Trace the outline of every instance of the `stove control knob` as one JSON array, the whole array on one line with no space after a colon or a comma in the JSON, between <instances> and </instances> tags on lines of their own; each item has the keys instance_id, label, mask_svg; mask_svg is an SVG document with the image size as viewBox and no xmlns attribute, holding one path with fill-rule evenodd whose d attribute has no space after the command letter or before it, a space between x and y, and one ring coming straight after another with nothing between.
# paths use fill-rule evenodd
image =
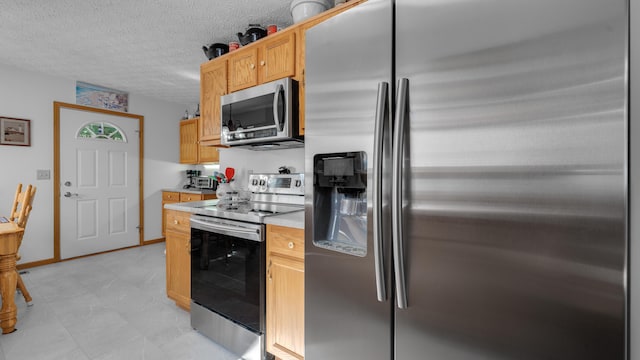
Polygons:
<instances>
[{"instance_id":1,"label":"stove control knob","mask_svg":"<svg viewBox=\"0 0 640 360\"><path fill-rule=\"evenodd\" d=\"M258 179L253 179L252 181L252 185L255 186L259 185L258 184Z\"/></svg>"},{"instance_id":2,"label":"stove control knob","mask_svg":"<svg viewBox=\"0 0 640 360\"><path fill-rule=\"evenodd\" d=\"M294 184L295 187L300 187L301 185L301 180L296 180Z\"/></svg>"},{"instance_id":3,"label":"stove control knob","mask_svg":"<svg viewBox=\"0 0 640 360\"><path fill-rule=\"evenodd\" d=\"M263 179L262 178L259 182L260 187L261 186L265 186L266 185L266 181Z\"/></svg>"}]
</instances>

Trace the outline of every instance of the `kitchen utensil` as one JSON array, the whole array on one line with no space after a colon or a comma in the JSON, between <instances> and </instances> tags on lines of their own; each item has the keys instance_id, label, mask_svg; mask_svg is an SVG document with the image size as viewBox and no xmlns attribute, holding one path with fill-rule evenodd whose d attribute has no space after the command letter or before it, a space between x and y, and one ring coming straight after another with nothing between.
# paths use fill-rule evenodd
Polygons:
<instances>
[{"instance_id":1,"label":"kitchen utensil","mask_svg":"<svg viewBox=\"0 0 640 360\"><path fill-rule=\"evenodd\" d=\"M227 179L228 182L230 182L235 174L235 169L230 167L227 167L225 170L225 175Z\"/></svg>"},{"instance_id":2,"label":"kitchen utensil","mask_svg":"<svg viewBox=\"0 0 640 360\"><path fill-rule=\"evenodd\" d=\"M321 13L332 7L332 3L328 0L294 0L291 2L290 9L294 23L296 23Z\"/></svg>"},{"instance_id":3,"label":"kitchen utensil","mask_svg":"<svg viewBox=\"0 0 640 360\"><path fill-rule=\"evenodd\" d=\"M267 36L267 31L263 27L258 24L250 24L245 33L246 34L237 33L238 38L240 42L243 46L255 41L266 36Z\"/></svg>"},{"instance_id":4,"label":"kitchen utensil","mask_svg":"<svg viewBox=\"0 0 640 360\"><path fill-rule=\"evenodd\" d=\"M221 43L213 43L215 44L211 44L208 48L207 46L203 46L203 50L208 59L210 60L214 58L229 52L229 46L225 44Z\"/></svg>"}]
</instances>

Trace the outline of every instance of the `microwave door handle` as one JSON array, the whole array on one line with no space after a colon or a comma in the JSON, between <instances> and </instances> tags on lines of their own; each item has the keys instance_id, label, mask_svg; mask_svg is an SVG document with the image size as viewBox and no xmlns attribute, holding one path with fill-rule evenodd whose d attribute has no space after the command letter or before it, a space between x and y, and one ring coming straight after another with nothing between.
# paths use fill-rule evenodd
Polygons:
<instances>
[{"instance_id":1,"label":"microwave door handle","mask_svg":"<svg viewBox=\"0 0 640 360\"><path fill-rule=\"evenodd\" d=\"M281 93L283 89L283 85L281 84L277 84L276 87L274 95L273 104L273 115L275 124L277 131L281 132L283 131L283 127L280 121L280 116L278 108L278 101L281 95Z\"/></svg>"}]
</instances>

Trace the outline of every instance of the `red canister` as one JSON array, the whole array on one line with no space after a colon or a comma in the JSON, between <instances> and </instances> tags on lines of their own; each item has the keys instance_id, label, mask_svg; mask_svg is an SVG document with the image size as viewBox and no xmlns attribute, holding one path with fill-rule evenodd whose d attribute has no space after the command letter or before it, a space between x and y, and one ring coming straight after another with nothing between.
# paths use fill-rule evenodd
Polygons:
<instances>
[{"instance_id":1,"label":"red canister","mask_svg":"<svg viewBox=\"0 0 640 360\"><path fill-rule=\"evenodd\" d=\"M272 24L267 26L267 35L270 35L277 32L277 26L274 24Z\"/></svg>"},{"instance_id":2,"label":"red canister","mask_svg":"<svg viewBox=\"0 0 640 360\"><path fill-rule=\"evenodd\" d=\"M241 45L237 42L234 41L230 42L229 43L229 52L231 52L238 49L240 46Z\"/></svg>"}]
</instances>

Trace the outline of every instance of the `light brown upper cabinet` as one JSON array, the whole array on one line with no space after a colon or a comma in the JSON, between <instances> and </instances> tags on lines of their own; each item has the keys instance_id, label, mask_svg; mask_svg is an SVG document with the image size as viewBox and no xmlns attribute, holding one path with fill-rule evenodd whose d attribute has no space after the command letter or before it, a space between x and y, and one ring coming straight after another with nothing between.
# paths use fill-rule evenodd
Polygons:
<instances>
[{"instance_id":1,"label":"light brown upper cabinet","mask_svg":"<svg viewBox=\"0 0 640 360\"><path fill-rule=\"evenodd\" d=\"M227 94L227 62L222 59L214 61L210 61L201 65L201 80L200 103L201 114L200 118L199 135L200 145L206 146L213 145L220 145L221 120L220 119L220 96Z\"/></svg>"},{"instance_id":2,"label":"light brown upper cabinet","mask_svg":"<svg viewBox=\"0 0 640 360\"><path fill-rule=\"evenodd\" d=\"M218 150L216 147L200 145L200 141L198 137L199 133L199 126L201 128L202 118L193 118L195 119L184 120L180 121L180 163L187 164L198 164L215 163L219 161L219 155Z\"/></svg>"},{"instance_id":3,"label":"light brown upper cabinet","mask_svg":"<svg viewBox=\"0 0 640 360\"><path fill-rule=\"evenodd\" d=\"M184 120L180 121L180 163L187 164L196 164L198 161L198 149L199 145L198 138L197 119L191 119L189 120Z\"/></svg>"},{"instance_id":4,"label":"light brown upper cabinet","mask_svg":"<svg viewBox=\"0 0 640 360\"><path fill-rule=\"evenodd\" d=\"M203 126L199 134L201 145L209 145L220 146L220 96L222 95L286 77L291 77L299 82L299 134L304 135L304 112L305 108L304 97L304 51L305 31L311 27L361 3L367 0L352 0L335 7L241 48L201 65L201 121Z\"/></svg>"},{"instance_id":5,"label":"light brown upper cabinet","mask_svg":"<svg viewBox=\"0 0 640 360\"><path fill-rule=\"evenodd\" d=\"M291 29L268 37L257 43L249 45L241 49L230 54L228 59L229 67L229 93L271 81L286 77L292 77L296 75L296 29Z\"/></svg>"}]
</instances>

